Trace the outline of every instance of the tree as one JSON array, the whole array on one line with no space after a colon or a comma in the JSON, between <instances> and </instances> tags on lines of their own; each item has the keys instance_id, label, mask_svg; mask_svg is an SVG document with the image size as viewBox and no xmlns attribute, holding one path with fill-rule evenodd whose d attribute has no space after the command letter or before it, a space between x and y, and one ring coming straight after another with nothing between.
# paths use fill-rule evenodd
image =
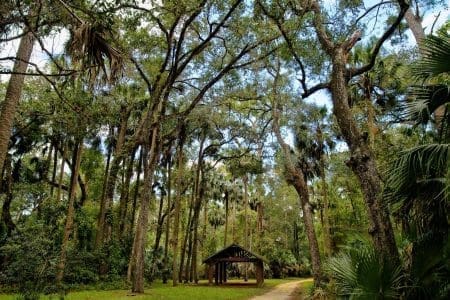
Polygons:
<instances>
[{"instance_id":1,"label":"tree","mask_svg":"<svg viewBox=\"0 0 450 300\"><path fill-rule=\"evenodd\" d=\"M284 158L284 163L286 170L286 179L295 189L299 197L300 203L303 213L303 220L309 244L313 272L314 282L314 286L320 286L322 279L322 273L319 249L313 221L313 210L309 198L309 194L307 182L308 178L308 171L305 166L297 162L293 156L293 152L290 147L285 141L281 133L280 124L280 113L281 109L280 96L277 89L281 74L279 64L273 76L274 78L274 83L272 99L272 113L273 121L272 126L274 133L281 148Z\"/></svg>"},{"instance_id":2,"label":"tree","mask_svg":"<svg viewBox=\"0 0 450 300\"><path fill-rule=\"evenodd\" d=\"M11 131L13 124L14 118L20 99L25 78L25 72L26 72L33 48L36 39L33 33L27 32L21 39L14 64L13 70L14 74L11 75L8 85L4 100L2 103L0 118L0 169L3 173L4 163L6 158Z\"/></svg>"}]
</instances>

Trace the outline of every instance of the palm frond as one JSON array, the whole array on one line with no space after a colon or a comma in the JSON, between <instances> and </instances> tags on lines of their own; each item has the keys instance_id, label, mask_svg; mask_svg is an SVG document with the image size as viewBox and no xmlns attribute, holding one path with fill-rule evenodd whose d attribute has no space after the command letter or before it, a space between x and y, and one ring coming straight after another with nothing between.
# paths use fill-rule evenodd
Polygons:
<instances>
[{"instance_id":1,"label":"palm frond","mask_svg":"<svg viewBox=\"0 0 450 300\"><path fill-rule=\"evenodd\" d=\"M422 57L412 68L414 76L421 79L425 79L441 74L450 72L450 36L446 33L442 36L429 36L423 40L420 46Z\"/></svg>"},{"instance_id":2,"label":"palm frond","mask_svg":"<svg viewBox=\"0 0 450 300\"><path fill-rule=\"evenodd\" d=\"M336 256L329 259L326 265L326 271L331 274L336 283L340 296L347 296L352 294L357 285L357 272L356 267L350 255L346 253L341 253Z\"/></svg>"},{"instance_id":3,"label":"palm frond","mask_svg":"<svg viewBox=\"0 0 450 300\"><path fill-rule=\"evenodd\" d=\"M351 299L398 299L400 290L400 283L402 278L400 266L392 266L386 261L383 262L371 246L366 245L353 253L340 253L336 256L329 259L325 266L325 269L336 283L339 296L349 297Z\"/></svg>"},{"instance_id":4,"label":"palm frond","mask_svg":"<svg viewBox=\"0 0 450 300\"><path fill-rule=\"evenodd\" d=\"M84 22L76 27L73 31L69 45L68 51L75 63L79 63L83 69L89 70L91 84L103 70L103 78L111 83L115 81L119 78L122 71L123 61L121 52L110 45L106 39L106 37L111 34L101 25L94 25Z\"/></svg>"},{"instance_id":5,"label":"palm frond","mask_svg":"<svg viewBox=\"0 0 450 300\"><path fill-rule=\"evenodd\" d=\"M411 149L403 151L393 164L387 175L386 188L385 187L384 197L387 201L394 205L408 198L416 198L421 190L425 191L425 186L431 187L434 191L430 193L429 197L447 196L448 183L441 178L447 178L449 172L450 156L450 144L428 144L415 147Z\"/></svg>"},{"instance_id":6,"label":"palm frond","mask_svg":"<svg viewBox=\"0 0 450 300\"><path fill-rule=\"evenodd\" d=\"M427 145L422 145L403 151L394 163L392 168L388 175L387 186L400 190L408 185L417 183L417 180L428 174L430 175L434 173L438 170L446 170L449 159L450 151L450 144L425 144Z\"/></svg>"},{"instance_id":7,"label":"palm frond","mask_svg":"<svg viewBox=\"0 0 450 300\"><path fill-rule=\"evenodd\" d=\"M437 110L440 106L450 103L450 86L439 84L435 85L415 86L411 87L410 96L413 100L411 101L407 101L402 104L403 108L403 117L408 120L423 124L428 123L431 118L431 114Z\"/></svg>"}]
</instances>

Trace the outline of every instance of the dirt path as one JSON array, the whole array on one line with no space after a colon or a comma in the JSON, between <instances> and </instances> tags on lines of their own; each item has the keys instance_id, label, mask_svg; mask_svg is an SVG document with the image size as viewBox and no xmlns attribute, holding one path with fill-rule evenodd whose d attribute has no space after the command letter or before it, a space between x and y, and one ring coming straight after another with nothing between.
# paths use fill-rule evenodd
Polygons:
<instances>
[{"instance_id":1,"label":"dirt path","mask_svg":"<svg viewBox=\"0 0 450 300\"><path fill-rule=\"evenodd\" d=\"M311 281L312 281L312 277L311 279L306 279L294 281L278 285L273 288L273 289L262 295L253 297L254 298L250 298L250 300L288 300L297 299L294 294L297 290L299 288L299 284L304 282Z\"/></svg>"}]
</instances>

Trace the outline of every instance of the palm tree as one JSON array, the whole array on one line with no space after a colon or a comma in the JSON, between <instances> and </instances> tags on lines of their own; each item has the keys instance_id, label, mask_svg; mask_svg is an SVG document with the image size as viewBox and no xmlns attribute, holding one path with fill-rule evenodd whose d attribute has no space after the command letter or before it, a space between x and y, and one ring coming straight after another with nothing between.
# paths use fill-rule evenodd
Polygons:
<instances>
[{"instance_id":1,"label":"palm tree","mask_svg":"<svg viewBox=\"0 0 450 300\"><path fill-rule=\"evenodd\" d=\"M404 151L400 155L393 164L388 174L384 196L388 203L393 207L397 217L403 221L403 231L411 243L405 251L405 266L411 288L407 292L407 297L418 298L445 298L450 293L448 286L449 281L450 267L445 258L445 251L448 238L448 223L447 218L449 209L450 191L450 86L448 78L450 70L450 37L447 33L443 33L439 36L431 36L424 39L421 45L421 52L423 56L412 68L414 75L422 84L411 89L411 101L405 104L405 116L416 123L426 125L432 121L435 125L435 129L428 133L433 137L432 142L423 144Z\"/></svg>"}]
</instances>

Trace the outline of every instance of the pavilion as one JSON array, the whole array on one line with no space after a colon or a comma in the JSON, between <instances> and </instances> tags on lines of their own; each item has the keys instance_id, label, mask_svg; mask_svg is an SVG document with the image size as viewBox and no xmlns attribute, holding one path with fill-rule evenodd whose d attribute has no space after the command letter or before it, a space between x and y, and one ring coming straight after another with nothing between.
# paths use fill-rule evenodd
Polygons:
<instances>
[{"instance_id":1,"label":"pavilion","mask_svg":"<svg viewBox=\"0 0 450 300\"><path fill-rule=\"evenodd\" d=\"M267 261L263 257L253 253L236 244L231 244L231 245L206 258L202 263L207 264L207 272L209 284L212 284L213 276L216 285L222 284L227 282L227 274L226 272L227 266L233 263L254 263L255 267L256 282L258 287L262 286L264 282L264 268L263 263Z\"/></svg>"}]
</instances>

